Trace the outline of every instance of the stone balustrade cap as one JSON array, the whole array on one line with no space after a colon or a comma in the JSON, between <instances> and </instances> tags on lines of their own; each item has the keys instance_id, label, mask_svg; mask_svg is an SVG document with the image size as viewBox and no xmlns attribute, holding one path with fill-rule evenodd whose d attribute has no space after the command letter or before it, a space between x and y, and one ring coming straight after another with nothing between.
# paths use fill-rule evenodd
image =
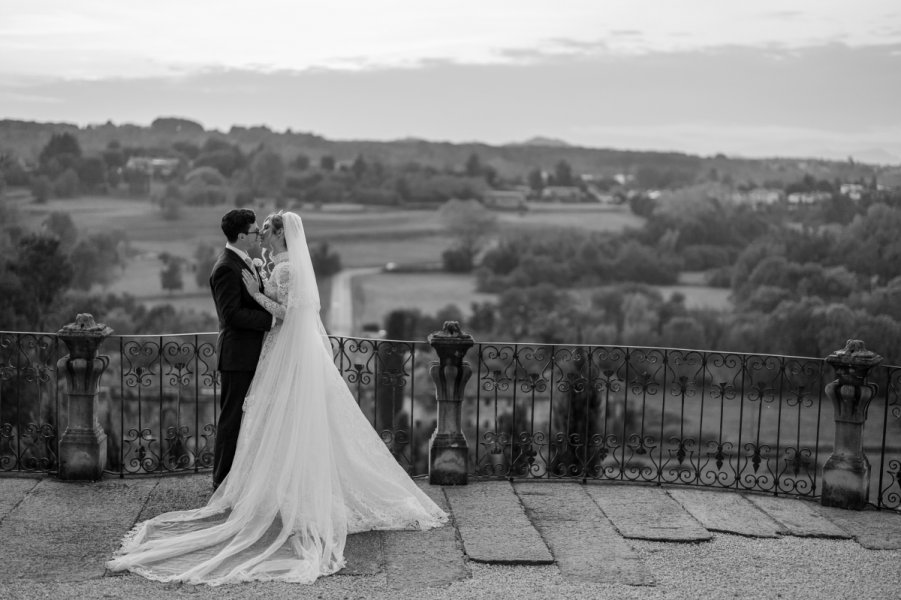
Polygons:
<instances>
[{"instance_id":1,"label":"stone balustrade cap","mask_svg":"<svg viewBox=\"0 0 901 600\"><path fill-rule=\"evenodd\" d=\"M854 340L852 339L847 341L843 348L832 353L826 358L826 362L834 366L874 366L884 361L883 357L872 351L866 349L864 343L860 340Z\"/></svg>"},{"instance_id":2,"label":"stone balustrade cap","mask_svg":"<svg viewBox=\"0 0 901 600\"><path fill-rule=\"evenodd\" d=\"M106 337L113 333L113 329L106 325L101 323L96 323L92 315L88 313L81 313L76 316L75 321L64 326L58 331L58 335L81 337Z\"/></svg>"}]
</instances>

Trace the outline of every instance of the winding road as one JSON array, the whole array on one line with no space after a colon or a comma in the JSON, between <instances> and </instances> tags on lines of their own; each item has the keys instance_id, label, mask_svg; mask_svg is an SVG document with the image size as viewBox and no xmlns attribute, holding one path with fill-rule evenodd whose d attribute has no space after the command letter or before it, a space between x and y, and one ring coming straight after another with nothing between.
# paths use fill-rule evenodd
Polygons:
<instances>
[{"instance_id":1,"label":"winding road","mask_svg":"<svg viewBox=\"0 0 901 600\"><path fill-rule=\"evenodd\" d=\"M354 336L352 281L355 276L375 274L381 272L381 267L364 267L342 270L332 278L331 302L328 314L328 332L332 335L342 337Z\"/></svg>"}]
</instances>

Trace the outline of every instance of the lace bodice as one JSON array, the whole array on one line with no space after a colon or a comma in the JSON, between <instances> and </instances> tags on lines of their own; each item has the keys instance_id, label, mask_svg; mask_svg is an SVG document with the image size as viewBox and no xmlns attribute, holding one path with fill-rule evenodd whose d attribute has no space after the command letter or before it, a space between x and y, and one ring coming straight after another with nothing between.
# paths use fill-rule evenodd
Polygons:
<instances>
[{"instance_id":1,"label":"lace bodice","mask_svg":"<svg viewBox=\"0 0 901 600\"><path fill-rule=\"evenodd\" d=\"M253 294L255 299L266 311L280 319L284 320L288 303L290 287L290 274L287 251L272 256L274 265L268 277L264 277L264 293Z\"/></svg>"}]
</instances>

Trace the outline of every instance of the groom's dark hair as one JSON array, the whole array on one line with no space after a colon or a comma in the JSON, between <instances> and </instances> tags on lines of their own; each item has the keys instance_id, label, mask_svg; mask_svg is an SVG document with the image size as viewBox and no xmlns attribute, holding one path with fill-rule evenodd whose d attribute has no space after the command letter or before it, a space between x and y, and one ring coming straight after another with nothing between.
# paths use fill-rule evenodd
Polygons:
<instances>
[{"instance_id":1,"label":"groom's dark hair","mask_svg":"<svg viewBox=\"0 0 901 600\"><path fill-rule=\"evenodd\" d=\"M238 235L242 233L248 233L250 227L256 220L256 216L253 210L247 209L233 209L227 213L222 217L221 226L223 232L230 243L237 241Z\"/></svg>"}]
</instances>

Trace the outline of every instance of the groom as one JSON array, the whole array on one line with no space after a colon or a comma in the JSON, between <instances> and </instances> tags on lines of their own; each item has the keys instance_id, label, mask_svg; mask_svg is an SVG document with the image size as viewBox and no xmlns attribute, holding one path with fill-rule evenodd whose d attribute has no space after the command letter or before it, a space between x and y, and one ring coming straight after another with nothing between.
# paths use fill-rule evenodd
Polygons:
<instances>
[{"instance_id":1,"label":"groom","mask_svg":"<svg viewBox=\"0 0 901 600\"><path fill-rule=\"evenodd\" d=\"M235 453L241 420L243 403L257 365L265 332L271 328L274 318L251 297L242 281L242 272L246 269L261 279L248 253L250 249L260 245L260 231L254 211L247 209L234 209L223 215L221 227L227 241L212 270L210 285L219 321L219 334L217 342L218 366L221 375L220 410L215 439L213 485L216 489L225 478L231 468Z\"/></svg>"}]
</instances>

